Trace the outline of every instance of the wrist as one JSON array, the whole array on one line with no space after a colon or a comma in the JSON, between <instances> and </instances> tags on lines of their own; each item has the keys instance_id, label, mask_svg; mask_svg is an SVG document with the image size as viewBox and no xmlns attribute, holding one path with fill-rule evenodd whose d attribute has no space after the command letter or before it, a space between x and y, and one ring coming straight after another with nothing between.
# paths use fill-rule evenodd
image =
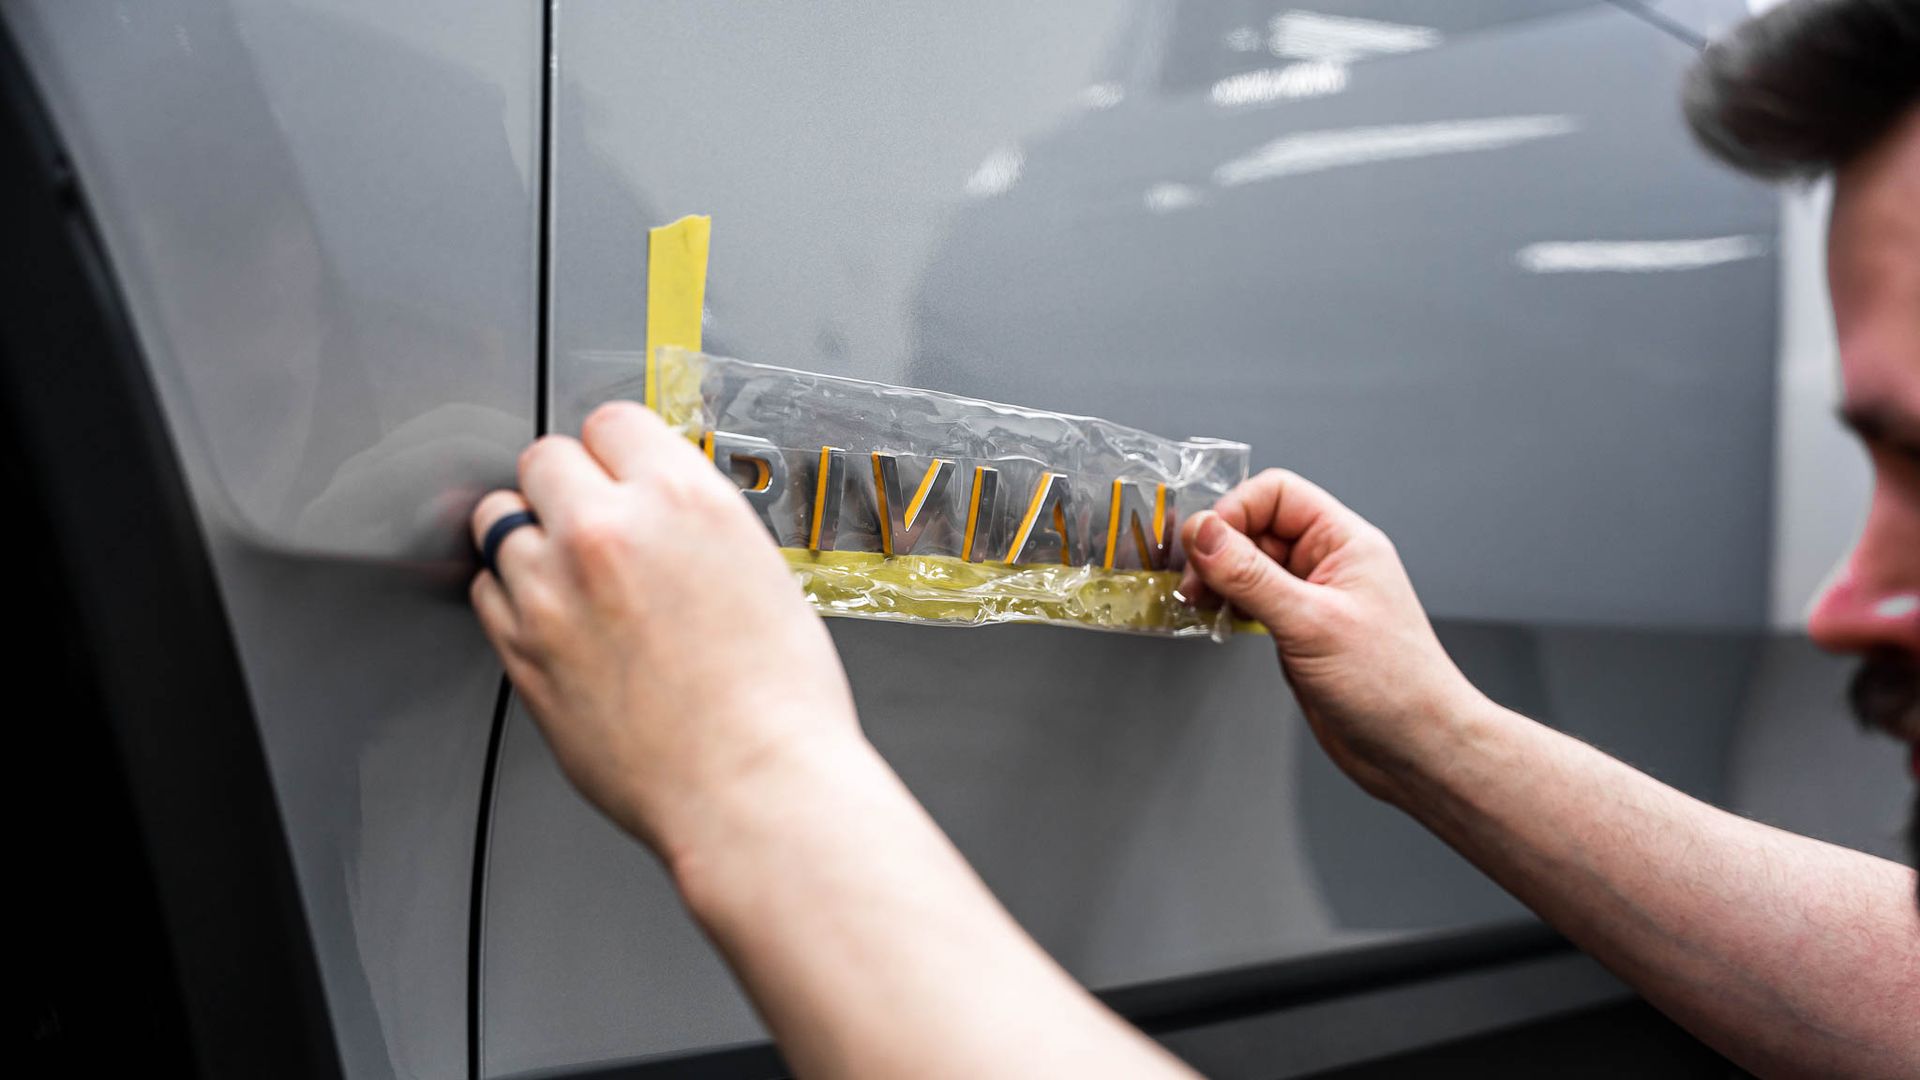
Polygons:
<instances>
[{"instance_id":1,"label":"wrist","mask_svg":"<svg viewBox=\"0 0 1920 1080\"><path fill-rule=\"evenodd\" d=\"M1479 771L1516 716L1464 681L1457 691L1436 698L1404 727L1403 735L1373 761L1377 778L1373 795L1415 816L1447 787Z\"/></svg>"},{"instance_id":2,"label":"wrist","mask_svg":"<svg viewBox=\"0 0 1920 1080\"><path fill-rule=\"evenodd\" d=\"M671 835L663 837L659 853L684 902L700 922L710 925L731 911L780 889L798 861L812 858L848 831L848 825L895 795L900 783L862 734L852 731L817 732L794 740L687 803Z\"/></svg>"}]
</instances>

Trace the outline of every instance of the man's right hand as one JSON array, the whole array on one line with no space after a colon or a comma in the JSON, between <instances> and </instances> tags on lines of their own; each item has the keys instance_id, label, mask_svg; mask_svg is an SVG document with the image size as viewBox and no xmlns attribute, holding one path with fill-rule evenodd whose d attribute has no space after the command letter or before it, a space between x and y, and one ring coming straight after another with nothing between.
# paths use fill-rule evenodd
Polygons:
<instances>
[{"instance_id":1,"label":"man's right hand","mask_svg":"<svg viewBox=\"0 0 1920 1080\"><path fill-rule=\"evenodd\" d=\"M484 629L568 778L611 819L653 846L677 873L688 855L709 854L726 808L759 801L778 773L823 765L835 779L847 771L880 769L859 730L846 680L822 621L807 607L775 545L732 483L687 441L641 405L614 401L587 418L581 440L549 435L520 456L521 492L493 491L473 511L475 543L508 512L536 509L540 524L512 531L498 548L499 575L484 570L473 579L472 599Z\"/></svg>"},{"instance_id":2,"label":"man's right hand","mask_svg":"<svg viewBox=\"0 0 1920 1080\"><path fill-rule=\"evenodd\" d=\"M1277 644L1280 663L1318 740L1336 763L1371 794L1399 802L1396 781L1411 757L1445 737L1449 719L1465 715L1486 702L1450 660L1434 633L1393 546L1384 533L1317 486L1291 472L1273 468L1245 482L1204 512L1187 519L1181 532L1189 563L1181 594L1204 603L1217 596L1266 626Z\"/></svg>"},{"instance_id":3,"label":"man's right hand","mask_svg":"<svg viewBox=\"0 0 1920 1080\"><path fill-rule=\"evenodd\" d=\"M1186 1068L1079 987L1014 922L859 731L847 682L825 627L804 602L785 561L734 485L683 438L638 404L614 403L588 417L581 441L549 436L522 454L520 492L495 491L473 513L477 544L505 514L532 508L540 517L498 543L495 572L477 574L471 591L484 628L569 779L608 816L659 850L692 914L726 957L799 1075L1187 1076Z\"/></svg>"}]
</instances>

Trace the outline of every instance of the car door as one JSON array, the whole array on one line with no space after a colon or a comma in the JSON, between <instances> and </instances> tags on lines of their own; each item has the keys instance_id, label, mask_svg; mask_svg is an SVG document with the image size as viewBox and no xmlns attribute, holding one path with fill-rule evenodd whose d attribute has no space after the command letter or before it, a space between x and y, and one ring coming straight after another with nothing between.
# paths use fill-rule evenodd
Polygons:
<instances>
[{"instance_id":1,"label":"car door","mask_svg":"<svg viewBox=\"0 0 1920 1080\"><path fill-rule=\"evenodd\" d=\"M483 489L511 481L514 453L535 433L540 14L522 4L228 3L166 0L139 4L9 3L3 13L71 174L72 198L99 236L103 289L119 296L188 492L242 685L275 798L324 1008L344 1071L355 1076L456 1076L468 1072L470 903L486 754L501 696L501 672L464 603L472 561L464 515ZM190 700L129 720L185 744L207 723ZM230 856L211 838L170 853L186 876ZM214 978L211 990L233 1017L257 1003L230 999L244 983ZM196 920L242 919L216 895ZM237 973L245 963L216 951L192 960Z\"/></svg>"},{"instance_id":2,"label":"car door","mask_svg":"<svg viewBox=\"0 0 1920 1080\"><path fill-rule=\"evenodd\" d=\"M550 409L562 432L634 375L644 334L645 229L693 212L714 216L705 347L743 358L1107 417L1171 435L1221 435L1319 479L1395 535L1450 651L1498 699L1588 738L1704 798L1726 798L1756 686L1833 686L1837 670L1767 644L1775 432L1776 196L1703 160L1678 119L1677 83L1698 42L1684 23L1604 3L1162 2L784 7L573 0L552 10ZM834 622L867 732L1024 926L1073 972L1204 1066L1229 1073L1318 1068L1621 992L1590 969L1528 967L1544 939L1525 911L1432 838L1353 788L1318 753L1260 637L1214 647L1032 626L966 631ZM483 1071L779 1067L749 1047L766 1033L655 865L569 791L525 716L515 711L503 739L486 876ZM1433 947L1457 970L1506 966L1505 982L1394 1010L1426 1019L1386 1035L1344 991L1426 976ZM1265 1012L1269 1020L1208 1028L1200 1021Z\"/></svg>"}]
</instances>

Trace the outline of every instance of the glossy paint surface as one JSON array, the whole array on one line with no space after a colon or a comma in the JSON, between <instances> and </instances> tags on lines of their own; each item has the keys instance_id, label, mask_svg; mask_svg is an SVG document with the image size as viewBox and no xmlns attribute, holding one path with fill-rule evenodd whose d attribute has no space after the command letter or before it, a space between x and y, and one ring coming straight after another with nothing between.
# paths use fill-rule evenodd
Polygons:
<instances>
[{"instance_id":1,"label":"glossy paint surface","mask_svg":"<svg viewBox=\"0 0 1920 1080\"><path fill-rule=\"evenodd\" d=\"M607 358L644 338L645 228L693 211L716 216L707 346L718 353L1110 417L1166 434L1245 438L1263 463L1306 470L1393 531L1460 664L1494 695L1692 791L1785 826L1891 854L1900 806L1900 763L1835 716L1845 669L1794 639L1763 638L1779 428L1775 413L1776 199L1699 161L1679 128L1672 97L1687 46L1626 6L1567 0L1332 0L1308 10L1252 0L790 6L566 0L555 8L550 419L566 431L630 368ZM131 309L198 502L280 793L344 1059L354 1076L464 1075L468 977L480 979L482 1073L500 1075L694 1050L765 1034L652 861L568 790L524 713L509 716L492 808L480 807L481 770L499 674L464 605L463 514L535 430L542 9L526 4L157 1L16 4L3 10L59 125ZM1186 645L1037 627L955 631L841 622L833 625L870 735L1022 922L1078 976L1101 988L1506 921L1525 912L1438 843L1334 774L1287 698L1265 641ZM1218 1069L1330 1066L1377 1049L1383 1006L1334 1003L1257 1018L1266 1043L1185 1034L1181 1051ZM1471 1007L1427 989L1415 1039L1438 1040L1566 993L1562 1007L1611 991L1592 971L1494 974ZM474 835L482 812L493 814L480 969L467 956ZM1738 0L1648 4L1683 29L1709 30L1740 13Z\"/></svg>"},{"instance_id":2,"label":"glossy paint surface","mask_svg":"<svg viewBox=\"0 0 1920 1080\"><path fill-rule=\"evenodd\" d=\"M1844 819L1784 793L1819 789L1749 730L1777 696L1831 694L1842 671L1764 642L1774 444L1777 198L1701 160L1681 129L1674 96L1690 47L1649 19L1599 2L1174 3L1076 0L1052 5L841 5L823 9L573 2L557 10L554 180L552 421L568 431L630 368L644 329L644 229L692 212L715 217L705 347L714 353L1114 418L1165 434L1227 436L1323 482L1393 533L1461 666L1501 700L1584 736L1698 795L1784 798L1800 828L1845 834ZM1017 917L1080 978L1103 988L1525 917L1520 907L1431 838L1333 773L1290 703L1264 640L1196 647L1042 628L963 631L834 624L868 732ZM483 1071L493 1074L670 1053L764 1034L655 866L570 794L524 715L512 718L503 750L488 887ZM1357 1012L1276 1019L1273 1039L1370 1022ZM1675 19L1738 15L1731 4L1691 5Z\"/></svg>"},{"instance_id":3,"label":"glossy paint surface","mask_svg":"<svg viewBox=\"0 0 1920 1080\"><path fill-rule=\"evenodd\" d=\"M464 605L461 519L477 492L510 476L514 451L533 433L538 23L521 5L157 2L11 4L4 12L54 117L130 308L198 505L276 783L343 1060L352 1076L456 1076L466 1072L468 908L482 765L500 673Z\"/></svg>"},{"instance_id":4,"label":"glossy paint surface","mask_svg":"<svg viewBox=\"0 0 1920 1080\"><path fill-rule=\"evenodd\" d=\"M1761 625L1767 564L1774 327L1769 311L1776 291L1774 194L1710 166L1686 140L1674 100L1688 46L1608 4L1506 2L1450 6L1354 1L1304 13L1283 4L1083 3L936 12L889 4L779 13L698 5L569 4L560 14L555 177L555 425L571 428L618 374L596 354L640 341L643 228L697 210L716 218L707 351L1094 415L1173 435L1208 434L1251 442L1258 463L1286 464L1314 476L1397 536L1435 613L1458 618L1738 628Z\"/></svg>"}]
</instances>

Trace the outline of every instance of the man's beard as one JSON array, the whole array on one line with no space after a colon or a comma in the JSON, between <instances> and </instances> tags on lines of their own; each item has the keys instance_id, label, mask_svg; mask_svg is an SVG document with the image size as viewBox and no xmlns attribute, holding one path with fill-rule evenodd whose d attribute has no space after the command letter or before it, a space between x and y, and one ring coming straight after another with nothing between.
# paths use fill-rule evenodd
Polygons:
<instances>
[{"instance_id":1,"label":"man's beard","mask_svg":"<svg viewBox=\"0 0 1920 1080\"><path fill-rule=\"evenodd\" d=\"M1907 820L1907 862L1920 870L1920 796L1914 796L1914 813ZM1920 905L1920 874L1914 874L1914 905Z\"/></svg>"},{"instance_id":2,"label":"man's beard","mask_svg":"<svg viewBox=\"0 0 1920 1080\"><path fill-rule=\"evenodd\" d=\"M1914 808L1907 818L1907 865L1920 870L1920 796L1914 796ZM1914 905L1920 908L1920 874L1914 874Z\"/></svg>"},{"instance_id":3,"label":"man's beard","mask_svg":"<svg viewBox=\"0 0 1920 1080\"><path fill-rule=\"evenodd\" d=\"M1920 658L1899 649L1881 649L1868 654L1853 678L1848 691L1849 703L1856 717L1863 726L1882 731L1910 745L1920 741Z\"/></svg>"},{"instance_id":4,"label":"man's beard","mask_svg":"<svg viewBox=\"0 0 1920 1080\"><path fill-rule=\"evenodd\" d=\"M1889 649L1870 653L1855 675L1848 692L1850 706L1862 726L1892 735L1910 749L1920 742L1920 660L1906 652ZM1911 865L1920 866L1920 793L1916 795L1905 836ZM1920 906L1920 878L1916 878L1916 904Z\"/></svg>"},{"instance_id":5,"label":"man's beard","mask_svg":"<svg viewBox=\"0 0 1920 1080\"><path fill-rule=\"evenodd\" d=\"M1910 864L1920 869L1920 794L1916 794L1906 835ZM1916 905L1920 907L1920 874L1916 874Z\"/></svg>"}]
</instances>

